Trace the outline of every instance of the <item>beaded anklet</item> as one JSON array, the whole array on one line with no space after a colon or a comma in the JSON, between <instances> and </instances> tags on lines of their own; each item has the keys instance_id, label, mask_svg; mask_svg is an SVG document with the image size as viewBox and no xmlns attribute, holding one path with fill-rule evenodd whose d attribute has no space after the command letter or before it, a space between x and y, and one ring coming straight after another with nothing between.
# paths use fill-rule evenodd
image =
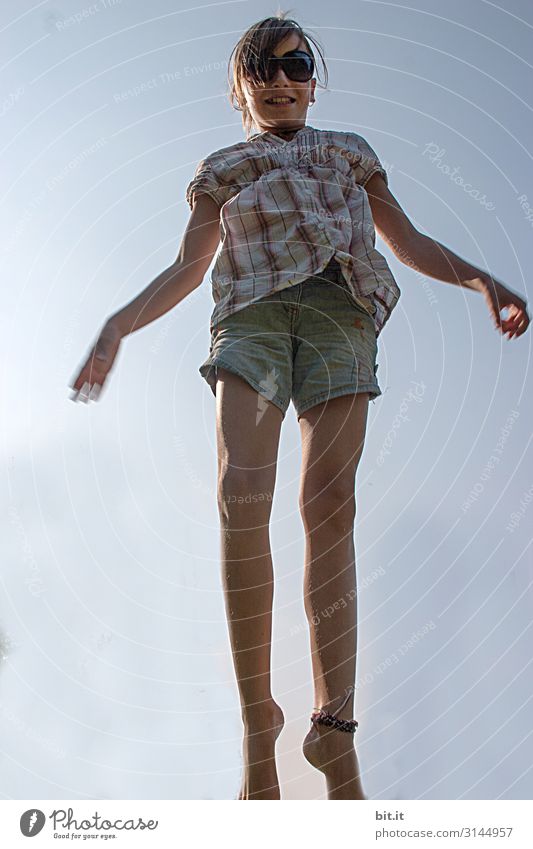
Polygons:
<instances>
[{"instance_id":1,"label":"beaded anklet","mask_svg":"<svg viewBox=\"0 0 533 849\"><path fill-rule=\"evenodd\" d=\"M354 733L358 727L358 723L355 719L349 720L345 720L341 719L336 716L345 705L355 689L354 685L349 685L346 697L338 709L333 714L321 708L315 708L311 716L311 723L318 723L350 733Z\"/></svg>"}]
</instances>

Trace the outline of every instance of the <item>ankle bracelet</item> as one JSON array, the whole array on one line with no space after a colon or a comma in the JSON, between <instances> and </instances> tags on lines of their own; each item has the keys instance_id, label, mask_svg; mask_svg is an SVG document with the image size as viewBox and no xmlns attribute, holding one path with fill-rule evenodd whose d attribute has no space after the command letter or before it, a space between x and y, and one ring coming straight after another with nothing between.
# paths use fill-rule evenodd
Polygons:
<instances>
[{"instance_id":1,"label":"ankle bracelet","mask_svg":"<svg viewBox=\"0 0 533 849\"><path fill-rule=\"evenodd\" d=\"M320 710L311 714L311 722L322 724L350 733L354 733L358 727L358 723L355 719L349 720L343 720L324 710Z\"/></svg>"},{"instance_id":2,"label":"ankle bracelet","mask_svg":"<svg viewBox=\"0 0 533 849\"><path fill-rule=\"evenodd\" d=\"M348 733L354 733L358 727L358 723L355 719L349 720L340 719L336 715L345 705L352 694L355 690L355 686L351 685L347 688L347 695L337 710L333 714L321 708L315 708L311 715L311 722L321 724L344 731Z\"/></svg>"}]
</instances>

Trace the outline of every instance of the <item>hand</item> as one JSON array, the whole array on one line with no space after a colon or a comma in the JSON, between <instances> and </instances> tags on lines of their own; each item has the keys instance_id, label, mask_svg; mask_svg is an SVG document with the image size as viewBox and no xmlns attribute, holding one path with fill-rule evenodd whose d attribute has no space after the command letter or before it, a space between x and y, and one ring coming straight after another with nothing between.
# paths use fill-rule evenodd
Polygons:
<instances>
[{"instance_id":1,"label":"hand","mask_svg":"<svg viewBox=\"0 0 533 849\"><path fill-rule=\"evenodd\" d=\"M528 328L530 320L527 310L527 304L521 297L508 289L502 284L489 277L481 280L479 289L484 296L495 323L495 328L500 330L502 334L508 333L508 339L522 335ZM507 318L502 318L500 314L504 308L508 309Z\"/></svg>"},{"instance_id":2,"label":"hand","mask_svg":"<svg viewBox=\"0 0 533 849\"><path fill-rule=\"evenodd\" d=\"M75 401L79 399L85 403L89 400L97 400L116 357L123 335L111 319L105 325L78 374L70 385L73 390L71 400Z\"/></svg>"}]
</instances>

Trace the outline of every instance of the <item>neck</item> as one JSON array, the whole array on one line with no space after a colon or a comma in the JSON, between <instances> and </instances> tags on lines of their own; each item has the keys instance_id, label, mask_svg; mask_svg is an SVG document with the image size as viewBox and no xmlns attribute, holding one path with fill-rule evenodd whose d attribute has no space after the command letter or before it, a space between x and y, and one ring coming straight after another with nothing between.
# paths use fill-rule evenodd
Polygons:
<instances>
[{"instance_id":1,"label":"neck","mask_svg":"<svg viewBox=\"0 0 533 849\"><path fill-rule=\"evenodd\" d=\"M259 132L269 132L279 136L293 136L297 132L302 129L307 125L303 123L296 126L290 127L285 127L281 128L277 127L272 128L270 127L261 127Z\"/></svg>"}]
</instances>

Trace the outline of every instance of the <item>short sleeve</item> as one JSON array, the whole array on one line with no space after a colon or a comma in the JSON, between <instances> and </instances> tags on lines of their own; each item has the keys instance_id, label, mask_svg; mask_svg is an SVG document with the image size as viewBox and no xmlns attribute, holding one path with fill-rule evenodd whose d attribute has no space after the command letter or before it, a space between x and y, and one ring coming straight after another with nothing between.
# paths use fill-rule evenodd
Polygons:
<instances>
[{"instance_id":1,"label":"short sleeve","mask_svg":"<svg viewBox=\"0 0 533 849\"><path fill-rule=\"evenodd\" d=\"M357 147L361 155L354 168L357 183L364 186L369 179L376 173L380 173L384 179L387 186L388 184L388 177L385 169L379 159L376 153L366 140L361 136L357 136Z\"/></svg>"},{"instance_id":2,"label":"short sleeve","mask_svg":"<svg viewBox=\"0 0 533 849\"><path fill-rule=\"evenodd\" d=\"M194 194L208 194L220 208L222 204L222 198L219 191L220 187L212 166L208 159L203 159L198 164L193 178L189 183L186 189L186 199L192 211L193 206Z\"/></svg>"}]
</instances>

